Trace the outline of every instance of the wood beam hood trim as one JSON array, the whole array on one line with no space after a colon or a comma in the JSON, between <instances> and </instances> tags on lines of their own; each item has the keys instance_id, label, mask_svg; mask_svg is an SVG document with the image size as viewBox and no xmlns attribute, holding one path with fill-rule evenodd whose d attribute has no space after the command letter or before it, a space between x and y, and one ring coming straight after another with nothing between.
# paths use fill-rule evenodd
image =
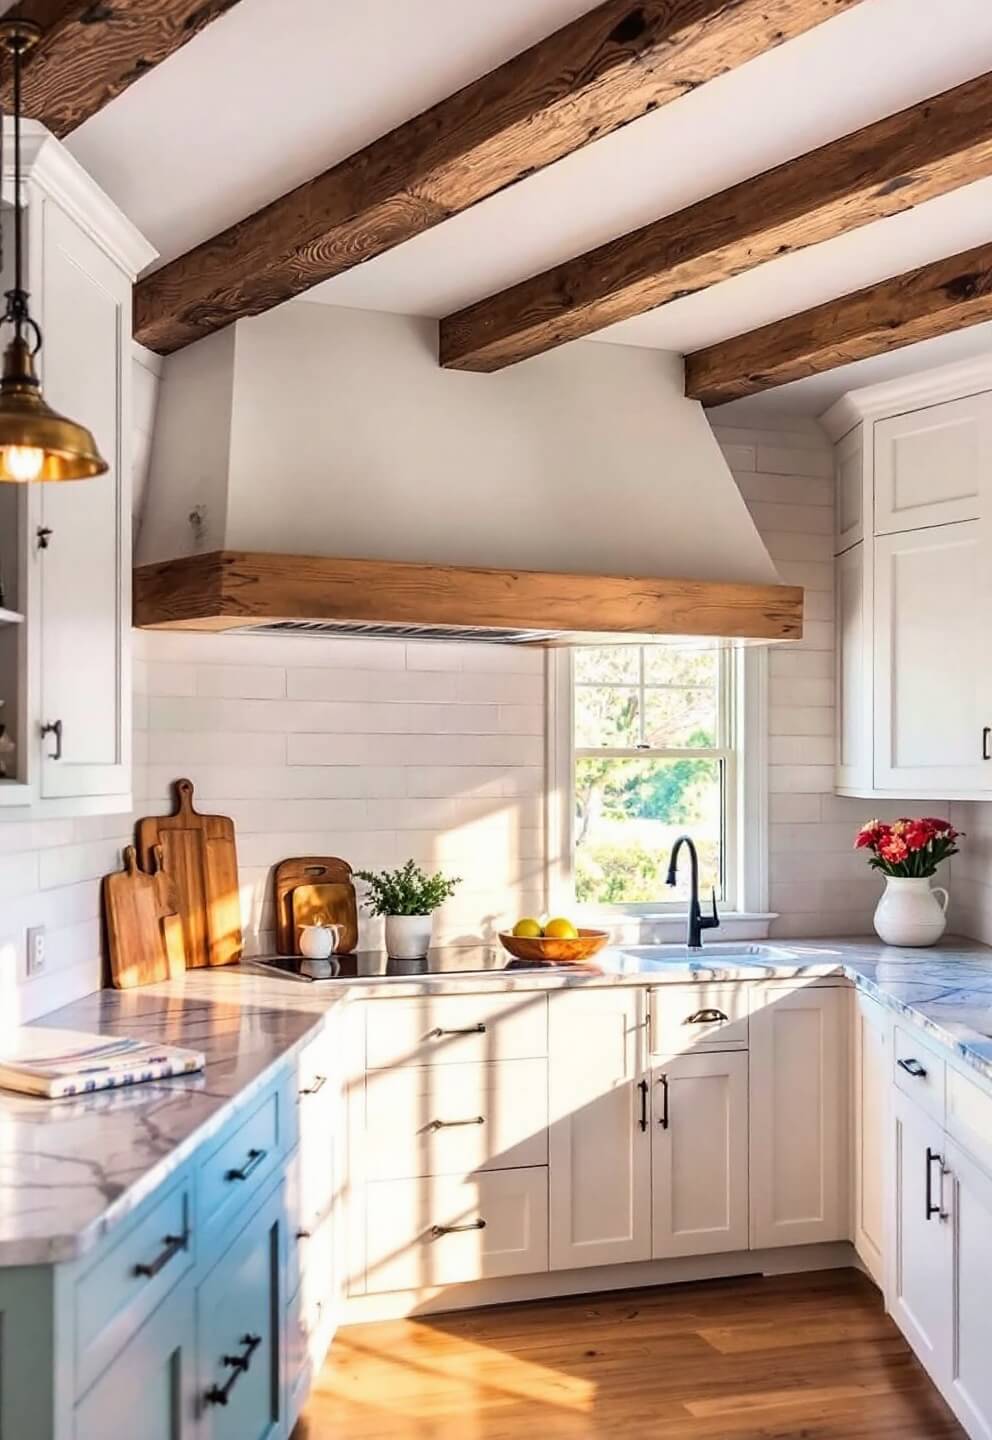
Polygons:
<instances>
[{"instance_id":1,"label":"wood beam hood trim","mask_svg":"<svg viewBox=\"0 0 992 1440\"><path fill-rule=\"evenodd\" d=\"M692 354L686 360L686 394L708 406L719 405L964 328L992 319L992 242L914 270Z\"/></svg>"},{"instance_id":2,"label":"wood beam hood trim","mask_svg":"<svg viewBox=\"0 0 992 1440\"><path fill-rule=\"evenodd\" d=\"M220 630L292 620L561 631L570 636L693 635L756 640L793 640L802 638L803 590L791 586L580 575L230 551L219 551L136 568L134 575L134 624L142 628Z\"/></svg>"},{"instance_id":3,"label":"wood beam hood trim","mask_svg":"<svg viewBox=\"0 0 992 1440\"><path fill-rule=\"evenodd\" d=\"M10 16L36 22L44 32L38 45L25 62L23 85L25 115L42 123L59 138L63 138L194 37L211 22L232 8L238 0L115 0L111 3L96 3L92 0L25 0L10 12ZM5 110L12 108L11 81L6 75L0 85L0 102Z\"/></svg>"},{"instance_id":4,"label":"wood beam hood trim","mask_svg":"<svg viewBox=\"0 0 992 1440\"><path fill-rule=\"evenodd\" d=\"M134 335L144 345L165 355L246 316L258 314L411 238L599 138L861 2L851 0L607 0L541 42L146 278L135 290Z\"/></svg>"},{"instance_id":5,"label":"wood beam hood trim","mask_svg":"<svg viewBox=\"0 0 992 1440\"><path fill-rule=\"evenodd\" d=\"M796 251L905 210L992 173L992 75L986 74L790 161L509 288L442 320L440 328L440 359L443 367L492 372L710 286L786 253Z\"/></svg>"}]
</instances>

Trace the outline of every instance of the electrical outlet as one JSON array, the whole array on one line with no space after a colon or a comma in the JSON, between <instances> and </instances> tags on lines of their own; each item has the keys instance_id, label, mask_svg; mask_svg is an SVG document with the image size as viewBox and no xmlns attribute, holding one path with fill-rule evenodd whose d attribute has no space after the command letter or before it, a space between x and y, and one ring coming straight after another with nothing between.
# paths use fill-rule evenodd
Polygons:
<instances>
[{"instance_id":1,"label":"electrical outlet","mask_svg":"<svg viewBox=\"0 0 992 1440\"><path fill-rule=\"evenodd\" d=\"M46 933L44 925L27 929L27 974L29 978L37 976L44 972L46 963Z\"/></svg>"}]
</instances>

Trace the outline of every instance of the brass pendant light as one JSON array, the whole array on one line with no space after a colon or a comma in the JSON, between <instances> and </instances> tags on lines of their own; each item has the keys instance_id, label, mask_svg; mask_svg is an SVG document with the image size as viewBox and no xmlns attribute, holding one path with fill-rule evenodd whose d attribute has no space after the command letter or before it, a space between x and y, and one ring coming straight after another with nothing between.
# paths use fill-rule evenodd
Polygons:
<instances>
[{"instance_id":1,"label":"brass pendant light","mask_svg":"<svg viewBox=\"0 0 992 1440\"><path fill-rule=\"evenodd\" d=\"M28 294L23 287L23 257L20 123L21 119L21 67L23 55L36 44L41 32L35 24L22 20L0 20L0 44L12 58L13 72L15 171L15 275L13 288L4 293L7 303L0 325L11 323L15 332L4 352L0 388L0 482L65 481L92 477L108 472L108 464L102 457L89 430L52 410L44 400L34 361L43 343L40 329L29 313ZM0 144L2 140L2 119L0 115Z\"/></svg>"}]
</instances>

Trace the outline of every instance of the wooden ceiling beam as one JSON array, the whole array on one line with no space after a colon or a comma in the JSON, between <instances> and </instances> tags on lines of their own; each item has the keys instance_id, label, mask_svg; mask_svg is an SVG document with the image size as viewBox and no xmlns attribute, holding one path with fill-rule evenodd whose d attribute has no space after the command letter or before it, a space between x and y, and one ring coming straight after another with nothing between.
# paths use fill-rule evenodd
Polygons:
<instances>
[{"instance_id":1,"label":"wooden ceiling beam","mask_svg":"<svg viewBox=\"0 0 992 1440\"><path fill-rule=\"evenodd\" d=\"M606 0L560 30L308 182L145 278L135 290L134 337L159 353L170 353L245 316L258 314L425 231L529 175L860 2L854 0Z\"/></svg>"},{"instance_id":2,"label":"wooden ceiling beam","mask_svg":"<svg viewBox=\"0 0 992 1440\"><path fill-rule=\"evenodd\" d=\"M25 115L41 122L60 139L71 132L236 4L238 0L106 0L23 0L8 16L33 20L45 33L25 63L23 81ZM10 76L5 74L0 90L0 103L8 110L12 103Z\"/></svg>"},{"instance_id":3,"label":"wooden ceiling beam","mask_svg":"<svg viewBox=\"0 0 992 1440\"><path fill-rule=\"evenodd\" d=\"M986 74L743 182L464 309L440 323L440 359L447 368L492 372L723 281L786 253L793 252L902 211L992 173L992 74Z\"/></svg>"},{"instance_id":4,"label":"wooden ceiling beam","mask_svg":"<svg viewBox=\"0 0 992 1440\"><path fill-rule=\"evenodd\" d=\"M992 319L992 244L987 244L877 283L864 289L689 355L686 361L686 394L710 407L748 396Z\"/></svg>"}]
</instances>

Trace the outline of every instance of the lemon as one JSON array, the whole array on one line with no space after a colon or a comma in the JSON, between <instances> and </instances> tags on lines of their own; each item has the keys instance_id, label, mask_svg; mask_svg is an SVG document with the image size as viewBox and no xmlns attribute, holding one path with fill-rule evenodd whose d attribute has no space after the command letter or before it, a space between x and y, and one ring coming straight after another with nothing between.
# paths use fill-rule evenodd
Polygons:
<instances>
[{"instance_id":1,"label":"lemon","mask_svg":"<svg viewBox=\"0 0 992 1440\"><path fill-rule=\"evenodd\" d=\"M523 918L516 923L512 932L515 937L522 938L540 938L543 933L540 923L532 918Z\"/></svg>"},{"instance_id":2,"label":"lemon","mask_svg":"<svg viewBox=\"0 0 992 1440\"><path fill-rule=\"evenodd\" d=\"M568 939L578 939L578 931L569 919L559 917L549 921L544 929L545 936L549 938Z\"/></svg>"}]
</instances>

